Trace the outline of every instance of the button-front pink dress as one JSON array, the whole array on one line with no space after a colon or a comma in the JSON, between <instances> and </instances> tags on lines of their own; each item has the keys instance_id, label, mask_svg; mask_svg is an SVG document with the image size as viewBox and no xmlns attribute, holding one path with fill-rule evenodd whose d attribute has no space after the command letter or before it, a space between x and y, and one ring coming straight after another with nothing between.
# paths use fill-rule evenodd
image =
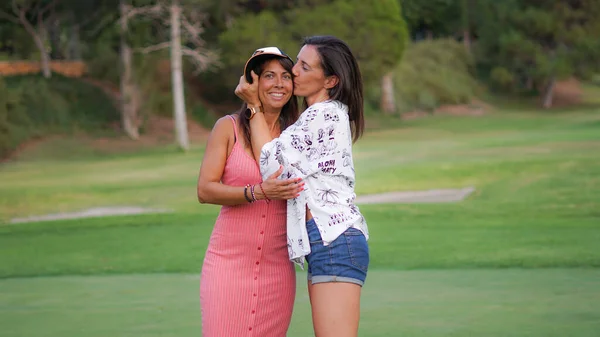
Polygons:
<instances>
[{"instance_id":1,"label":"button-front pink dress","mask_svg":"<svg viewBox=\"0 0 600 337\"><path fill-rule=\"evenodd\" d=\"M209 243L202 269L200 285L200 296L202 319L203 337L285 337L291 319L296 287L295 270L288 257L286 229L286 201L273 200L269 203L262 200L253 203L234 206L223 206L217 218ZM260 172L256 162L244 149L237 140L226 162L222 179L223 184L234 186L244 186L248 184L257 184L261 182ZM232 118L236 140L239 139L235 120Z\"/></svg>"}]
</instances>

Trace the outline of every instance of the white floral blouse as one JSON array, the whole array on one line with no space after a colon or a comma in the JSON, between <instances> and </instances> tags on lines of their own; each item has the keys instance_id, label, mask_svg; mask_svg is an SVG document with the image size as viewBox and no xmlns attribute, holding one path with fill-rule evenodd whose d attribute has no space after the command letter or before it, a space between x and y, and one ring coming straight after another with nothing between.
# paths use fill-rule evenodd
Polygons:
<instances>
[{"instance_id":1,"label":"white floral blouse","mask_svg":"<svg viewBox=\"0 0 600 337\"><path fill-rule=\"evenodd\" d=\"M310 209L321 235L324 245L328 245L332 242L348 228L352 227L361 231L368 240L368 228L364 218L355 204L355 174L352 156L352 139L347 106L339 101L331 100L314 104L303 112L296 123L284 130L279 137L264 145L261 151L260 170L264 180L279 169L280 165L284 168L281 178L301 177L305 183L305 189L298 197L287 201L287 225L289 259L304 268L304 257L310 253L310 245L306 227L306 204Z\"/></svg>"}]
</instances>

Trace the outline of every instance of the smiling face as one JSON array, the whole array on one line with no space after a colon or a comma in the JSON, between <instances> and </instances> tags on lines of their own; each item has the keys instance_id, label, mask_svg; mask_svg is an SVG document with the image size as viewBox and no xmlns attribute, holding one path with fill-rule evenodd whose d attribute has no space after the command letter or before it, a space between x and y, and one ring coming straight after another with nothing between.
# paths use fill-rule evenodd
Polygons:
<instances>
[{"instance_id":1,"label":"smiling face","mask_svg":"<svg viewBox=\"0 0 600 337\"><path fill-rule=\"evenodd\" d=\"M293 68L294 80L294 95L305 97L309 106L315 103L329 98L327 89L331 88L337 84L337 79L326 76L321 64L321 59L316 47L311 45L304 45L297 56L297 61Z\"/></svg>"},{"instance_id":2,"label":"smiling face","mask_svg":"<svg viewBox=\"0 0 600 337\"><path fill-rule=\"evenodd\" d=\"M292 74L283 67L278 59L271 59L263 65L258 84L258 91L259 97L265 111L280 112L282 108L291 98L293 91L293 85Z\"/></svg>"}]
</instances>

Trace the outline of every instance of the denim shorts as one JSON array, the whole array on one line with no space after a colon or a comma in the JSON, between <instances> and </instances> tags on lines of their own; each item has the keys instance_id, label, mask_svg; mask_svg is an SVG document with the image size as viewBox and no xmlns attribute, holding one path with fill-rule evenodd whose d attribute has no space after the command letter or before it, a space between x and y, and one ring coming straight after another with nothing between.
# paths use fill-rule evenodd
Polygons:
<instances>
[{"instance_id":1,"label":"denim shorts","mask_svg":"<svg viewBox=\"0 0 600 337\"><path fill-rule=\"evenodd\" d=\"M332 282L344 282L357 284L363 286L365 281L369 262L369 248L365 237L360 230L353 228L349 228L331 243L324 247L321 235L313 218L306 223L308 234L310 240L311 252L306 258L308 263L308 279L312 284Z\"/></svg>"}]
</instances>

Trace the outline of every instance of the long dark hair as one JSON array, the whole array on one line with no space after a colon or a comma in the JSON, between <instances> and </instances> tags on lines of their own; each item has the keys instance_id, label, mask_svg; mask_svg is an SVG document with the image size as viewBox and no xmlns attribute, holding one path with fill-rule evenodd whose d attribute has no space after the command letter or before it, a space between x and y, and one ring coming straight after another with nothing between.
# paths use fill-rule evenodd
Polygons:
<instances>
[{"instance_id":1,"label":"long dark hair","mask_svg":"<svg viewBox=\"0 0 600 337\"><path fill-rule=\"evenodd\" d=\"M313 36L305 38L302 45L310 45L316 47L321 59L321 65L326 76L330 76L334 75L338 77L339 81L336 86L328 90L330 99L339 101L348 106L350 123L353 137L353 141L357 141L361 136L364 130L364 110L363 87L361 72L356 59L348 45L343 41L333 36Z\"/></svg>"},{"instance_id":2,"label":"long dark hair","mask_svg":"<svg viewBox=\"0 0 600 337\"><path fill-rule=\"evenodd\" d=\"M289 126L295 123L299 116L299 112L297 98L296 96L292 95L290 99L282 108L279 118L280 131L284 130ZM260 77L264 69L265 64L269 61L276 58L285 70L293 77L292 69L294 65L292 61L286 58L282 58L277 56L266 57L254 66L253 71ZM238 124L243 134L244 139L247 145L251 145L250 126L249 121L244 114L247 108L247 104L243 103L241 107L237 112L238 116Z\"/></svg>"}]
</instances>

